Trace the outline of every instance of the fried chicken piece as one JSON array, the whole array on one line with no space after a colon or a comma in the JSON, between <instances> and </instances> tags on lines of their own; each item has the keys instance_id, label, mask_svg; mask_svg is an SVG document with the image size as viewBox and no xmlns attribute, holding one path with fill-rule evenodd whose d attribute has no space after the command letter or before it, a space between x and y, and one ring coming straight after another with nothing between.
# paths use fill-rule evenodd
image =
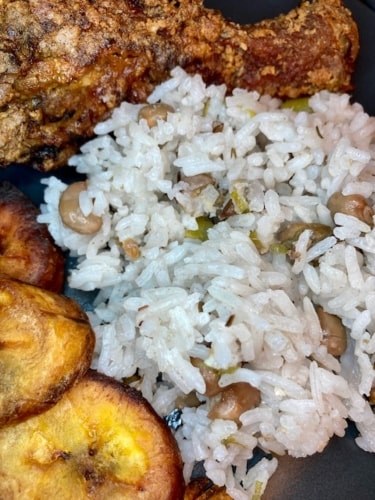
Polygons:
<instances>
[{"instance_id":1,"label":"fried chicken piece","mask_svg":"<svg viewBox=\"0 0 375 500\"><path fill-rule=\"evenodd\" d=\"M63 252L54 242L46 226L36 221L39 211L23 193L10 183L6 181L1 181L0 189L0 272L18 280L56 292L62 292L65 275L64 269L65 265L65 258Z\"/></svg>"},{"instance_id":2,"label":"fried chicken piece","mask_svg":"<svg viewBox=\"0 0 375 500\"><path fill-rule=\"evenodd\" d=\"M204 8L201 0L72 0L66 3L59 0L3 0L0 4L0 166L14 162L28 162L36 168L46 171L65 164L69 156L77 150L80 144L93 135L93 125L107 117L112 109L122 101L143 102L154 86L168 77L172 68L179 65L191 73L200 72L207 83L226 83L229 92L235 87L242 87L281 97L295 97L326 89L333 91L347 91L351 89L351 76L358 50L358 36L357 27L350 13L339 0L324 0L306 1L288 14L253 25L243 26L225 20L219 12Z\"/></svg>"}]
</instances>

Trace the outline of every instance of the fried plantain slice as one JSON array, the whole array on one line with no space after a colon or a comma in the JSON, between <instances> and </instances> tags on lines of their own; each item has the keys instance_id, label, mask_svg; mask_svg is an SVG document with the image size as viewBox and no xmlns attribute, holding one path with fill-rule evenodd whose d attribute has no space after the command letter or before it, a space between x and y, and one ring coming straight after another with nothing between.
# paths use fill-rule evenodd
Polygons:
<instances>
[{"instance_id":1,"label":"fried plantain slice","mask_svg":"<svg viewBox=\"0 0 375 500\"><path fill-rule=\"evenodd\" d=\"M181 461L177 445L169 428L137 390L90 369L81 380L65 393L59 402L49 410L18 424L0 428L0 499L28 500L56 498L60 500L82 499L163 500L178 500L183 498L184 486Z\"/></svg>"},{"instance_id":2,"label":"fried plantain slice","mask_svg":"<svg viewBox=\"0 0 375 500\"><path fill-rule=\"evenodd\" d=\"M56 246L51 237L46 226L36 221L39 211L27 197L13 185L3 180L0 184L0 271L18 280L32 284L57 292L61 292L64 284L64 269L65 259L61 250Z\"/></svg>"},{"instance_id":3,"label":"fried plantain slice","mask_svg":"<svg viewBox=\"0 0 375 500\"><path fill-rule=\"evenodd\" d=\"M0 276L0 426L23 419L44 410L54 404L70 386L86 372L91 363L95 341L95 335L84 312L76 302L64 296L2 276Z\"/></svg>"},{"instance_id":4,"label":"fried plantain slice","mask_svg":"<svg viewBox=\"0 0 375 500\"><path fill-rule=\"evenodd\" d=\"M220 487L213 484L208 478L203 477L201 478L196 478L190 481L185 490L184 500L230 500L233 498L226 493L225 487Z\"/></svg>"}]
</instances>

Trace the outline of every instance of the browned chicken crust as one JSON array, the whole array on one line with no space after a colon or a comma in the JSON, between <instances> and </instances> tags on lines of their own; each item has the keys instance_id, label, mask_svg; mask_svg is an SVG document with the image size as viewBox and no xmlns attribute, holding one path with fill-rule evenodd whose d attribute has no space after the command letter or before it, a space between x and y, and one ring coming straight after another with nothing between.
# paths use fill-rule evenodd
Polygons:
<instances>
[{"instance_id":1,"label":"browned chicken crust","mask_svg":"<svg viewBox=\"0 0 375 500\"><path fill-rule=\"evenodd\" d=\"M225 20L219 12L204 8L201 0L69 0L0 0L0 165L5 166L12 162L30 162L36 169L47 170L63 165L80 144L93 134L93 125L108 116L111 109L125 99L134 102L143 101L156 84L167 78L172 68L179 65L188 71L201 73L207 83L226 83L229 92L235 87L242 87L281 97L295 97L326 89L333 91L350 91L351 77L358 50L358 31L350 13L339 0L317 0L303 3L288 14L250 26L242 26Z\"/></svg>"}]
</instances>

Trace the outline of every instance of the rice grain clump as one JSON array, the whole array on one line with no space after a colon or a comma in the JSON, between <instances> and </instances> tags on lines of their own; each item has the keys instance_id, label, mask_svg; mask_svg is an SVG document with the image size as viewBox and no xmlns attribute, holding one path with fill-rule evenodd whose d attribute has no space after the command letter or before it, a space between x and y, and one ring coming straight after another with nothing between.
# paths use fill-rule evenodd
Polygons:
<instances>
[{"instance_id":1,"label":"rice grain clump","mask_svg":"<svg viewBox=\"0 0 375 500\"><path fill-rule=\"evenodd\" d=\"M373 225L375 174L375 119L368 116L359 104L350 104L348 96L322 92L310 98L305 111L295 111L275 99L238 89L229 97L224 86L205 86L199 76L189 76L178 68L149 98L149 103L167 103L167 114L149 126L146 119L137 117L142 106L123 103L107 121L96 126L96 138L82 147L82 153L70 159L72 167L87 175L87 190L80 194L81 212L102 217L102 225L94 235L79 234L63 225L58 212L59 198L67 186L55 177L46 179L45 203L39 220L47 223L56 242L79 260L69 277L70 288L99 290L90 317L98 339L93 367L136 386L163 417L180 408L182 425L176 430L188 481L195 463L202 460L207 475L218 485L226 485L229 495L238 500L259 496L277 465L277 459L264 458L247 471L247 463L257 447L271 454L303 457L323 450L333 435L344 436L348 418L356 422L359 433L357 444L365 450L375 452L375 418L368 398L374 383L375 323L375 231ZM261 397L256 407L242 407L228 419L223 411L217 419L218 402L239 401L237 389L245 383ZM363 220L348 209L353 196L365 201L367 218ZM343 203L332 213L327 206L331 196L340 192ZM208 375L216 377L213 394L208 392ZM332 343L341 350L330 351Z\"/></svg>"}]
</instances>

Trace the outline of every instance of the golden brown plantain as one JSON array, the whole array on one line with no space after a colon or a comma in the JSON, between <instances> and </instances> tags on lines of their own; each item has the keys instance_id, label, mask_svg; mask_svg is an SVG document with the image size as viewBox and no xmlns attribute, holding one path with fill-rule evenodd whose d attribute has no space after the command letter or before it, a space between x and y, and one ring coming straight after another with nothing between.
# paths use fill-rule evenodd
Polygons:
<instances>
[{"instance_id":1,"label":"golden brown plantain","mask_svg":"<svg viewBox=\"0 0 375 500\"><path fill-rule=\"evenodd\" d=\"M0 275L0 426L24 419L48 408L56 402L68 388L86 372L91 363L95 340L94 333L83 310L71 299Z\"/></svg>"},{"instance_id":2,"label":"golden brown plantain","mask_svg":"<svg viewBox=\"0 0 375 500\"><path fill-rule=\"evenodd\" d=\"M4 500L30 500L55 498L59 500L95 499L100 500L178 500L183 498L184 487L181 460L176 443L167 425L155 412L139 392L110 378L90 370L83 379L71 388L53 408L20 424L8 426L0 430L0 498Z\"/></svg>"},{"instance_id":3,"label":"golden brown plantain","mask_svg":"<svg viewBox=\"0 0 375 500\"><path fill-rule=\"evenodd\" d=\"M224 487L220 487L215 485L207 478L198 478L192 480L187 486L185 491L184 500L230 500L233 498L227 494Z\"/></svg>"},{"instance_id":4,"label":"golden brown plantain","mask_svg":"<svg viewBox=\"0 0 375 500\"><path fill-rule=\"evenodd\" d=\"M46 226L36 221L39 211L25 195L9 182L3 181L0 185L0 272L16 279L54 291L61 292L64 284L64 269L65 259L61 250L56 246L51 237Z\"/></svg>"}]
</instances>

